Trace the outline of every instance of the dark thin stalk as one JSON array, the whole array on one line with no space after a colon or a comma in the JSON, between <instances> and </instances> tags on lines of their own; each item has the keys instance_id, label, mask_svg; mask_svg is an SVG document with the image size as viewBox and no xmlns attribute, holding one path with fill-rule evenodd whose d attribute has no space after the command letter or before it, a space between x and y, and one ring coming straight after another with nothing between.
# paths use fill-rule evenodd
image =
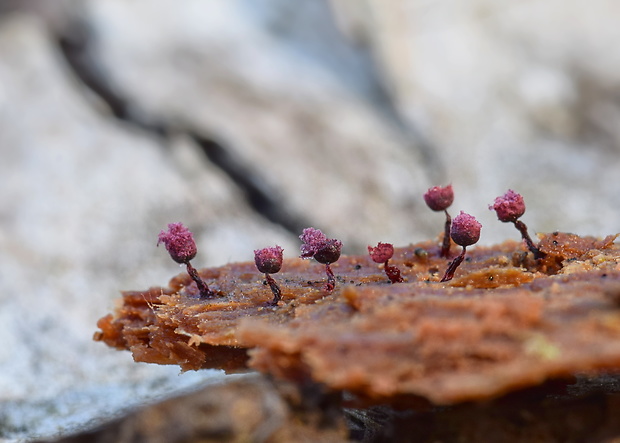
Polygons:
<instances>
[{"instance_id":1,"label":"dark thin stalk","mask_svg":"<svg viewBox=\"0 0 620 443\"><path fill-rule=\"evenodd\" d=\"M519 220L514 220L514 224L521 234L524 241L525 241L528 248L534 255L535 259L539 259L544 258L546 254L539 250L534 244L528 232L525 224Z\"/></svg>"},{"instance_id":2,"label":"dark thin stalk","mask_svg":"<svg viewBox=\"0 0 620 443\"><path fill-rule=\"evenodd\" d=\"M209 289L208 285L202 280L198 274L197 270L188 262L186 264L188 274L189 274L196 284L199 290L201 298L210 298L215 295L213 291Z\"/></svg>"},{"instance_id":3,"label":"dark thin stalk","mask_svg":"<svg viewBox=\"0 0 620 443\"><path fill-rule=\"evenodd\" d=\"M446 215L446 219L444 231L443 243L441 251L440 256L445 258L449 257L450 251L451 242L450 238L451 222L451 218L446 209L444 211Z\"/></svg>"},{"instance_id":4,"label":"dark thin stalk","mask_svg":"<svg viewBox=\"0 0 620 443\"><path fill-rule=\"evenodd\" d=\"M325 290L328 292L332 292L334 290L336 283L335 277L333 272L329 264L324 265L326 266L327 282L325 286Z\"/></svg>"},{"instance_id":5,"label":"dark thin stalk","mask_svg":"<svg viewBox=\"0 0 620 443\"><path fill-rule=\"evenodd\" d=\"M452 279L456 270L461 263L464 259L466 251L466 246L462 246L462 251L449 265L444 276L443 277L440 282L444 282L448 281Z\"/></svg>"},{"instance_id":6,"label":"dark thin stalk","mask_svg":"<svg viewBox=\"0 0 620 443\"><path fill-rule=\"evenodd\" d=\"M277 283L270 274L266 273L265 274L265 278L270 287L274 297L270 304L276 306L281 299L281 291L279 286Z\"/></svg>"}]
</instances>

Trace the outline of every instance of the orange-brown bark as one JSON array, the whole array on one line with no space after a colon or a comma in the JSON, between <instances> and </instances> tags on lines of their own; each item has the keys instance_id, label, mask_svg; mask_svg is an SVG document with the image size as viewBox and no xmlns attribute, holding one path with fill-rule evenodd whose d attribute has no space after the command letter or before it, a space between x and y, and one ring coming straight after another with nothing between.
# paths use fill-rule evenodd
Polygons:
<instances>
[{"instance_id":1,"label":"orange-brown bark","mask_svg":"<svg viewBox=\"0 0 620 443\"><path fill-rule=\"evenodd\" d=\"M405 283L391 284L380 266L368 256L344 256L332 266L338 281L335 290L328 295L324 290L324 266L299 259L285 259L280 273L274 275L282 290L282 299L277 306L270 306L273 295L252 263L239 263L198 271L217 295L214 299L201 300L194 282L185 274L173 278L167 288L152 288L143 292L125 292L116 312L100 319L95 339L117 348L131 350L136 361L181 365L182 369L221 368L232 371L250 368L298 382L310 380L354 394L360 401L405 403L422 399L439 405L500 396L511 391L579 373L620 370L620 248L614 244L615 235L600 239L561 233L543 235L538 246L545 256L536 261L521 242L508 241L494 247L473 247L451 281L439 283L449 259L441 258L439 248L433 241L396 249L390 264L400 268Z\"/></svg>"}]
</instances>

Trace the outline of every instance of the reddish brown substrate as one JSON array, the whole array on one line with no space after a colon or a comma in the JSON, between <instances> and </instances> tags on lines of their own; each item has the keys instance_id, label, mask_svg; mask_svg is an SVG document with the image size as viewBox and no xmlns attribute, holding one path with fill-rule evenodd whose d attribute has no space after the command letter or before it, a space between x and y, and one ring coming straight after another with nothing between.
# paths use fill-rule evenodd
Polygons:
<instances>
[{"instance_id":1,"label":"reddish brown substrate","mask_svg":"<svg viewBox=\"0 0 620 443\"><path fill-rule=\"evenodd\" d=\"M273 295L252 263L240 263L198 271L217 297L201 301L196 286L186 274L175 277L167 288L155 288L142 292L126 292L116 312L101 319L95 338L117 348L131 350L136 361L181 365L184 370L216 367L232 371L249 367L294 381L314 380L336 390L347 390L363 401L399 403L423 398L439 405L499 396L510 391L578 373L620 369L620 249L613 242L615 235L602 240L554 232L542 237L538 247L547 255L536 261L521 243L510 241L494 247L472 247L450 282L438 283L449 260L439 257L440 250L432 241L397 249L390 262L401 269L405 282L393 286L369 256L344 256L332 266L338 282L332 294L324 292L324 266L299 259L286 259L278 276L283 298L276 307L270 305ZM246 349L250 349L250 360L246 362Z\"/></svg>"}]
</instances>

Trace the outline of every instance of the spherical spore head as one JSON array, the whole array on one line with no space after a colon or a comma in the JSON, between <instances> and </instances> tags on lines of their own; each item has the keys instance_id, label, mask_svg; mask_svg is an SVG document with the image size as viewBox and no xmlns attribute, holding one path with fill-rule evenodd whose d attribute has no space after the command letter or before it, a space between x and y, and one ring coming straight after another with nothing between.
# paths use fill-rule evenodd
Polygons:
<instances>
[{"instance_id":1,"label":"spherical spore head","mask_svg":"<svg viewBox=\"0 0 620 443\"><path fill-rule=\"evenodd\" d=\"M472 216L462 211L452 220L451 231L451 237L454 242L463 247L475 244L479 239L482 225Z\"/></svg>"},{"instance_id":2,"label":"spherical spore head","mask_svg":"<svg viewBox=\"0 0 620 443\"><path fill-rule=\"evenodd\" d=\"M383 243L379 242L376 247L368 246L368 251L372 259L376 263L384 263L391 259L394 253L394 248L392 244L388 243Z\"/></svg>"},{"instance_id":3,"label":"spherical spore head","mask_svg":"<svg viewBox=\"0 0 620 443\"><path fill-rule=\"evenodd\" d=\"M283 249L277 245L274 247L265 248L254 251L255 257L255 263L258 270L262 273L271 274L279 272L281 268L283 260Z\"/></svg>"},{"instance_id":4,"label":"spherical spore head","mask_svg":"<svg viewBox=\"0 0 620 443\"><path fill-rule=\"evenodd\" d=\"M519 194L510 189L504 194L504 195L496 198L493 205L488 206L490 210L495 210L499 220L503 222L514 222L525 213L525 205L523 197Z\"/></svg>"},{"instance_id":5,"label":"spherical spore head","mask_svg":"<svg viewBox=\"0 0 620 443\"><path fill-rule=\"evenodd\" d=\"M173 260L178 263L187 264L190 260L194 258L197 252L197 248L192 233L181 222L168 224L168 230L160 232L157 245L164 243L167 250Z\"/></svg>"},{"instance_id":6,"label":"spherical spore head","mask_svg":"<svg viewBox=\"0 0 620 443\"><path fill-rule=\"evenodd\" d=\"M333 239L328 239L326 243L314 254L314 259L318 262L324 264L330 264L336 262L339 258L341 254L342 244L339 240Z\"/></svg>"},{"instance_id":7,"label":"spherical spore head","mask_svg":"<svg viewBox=\"0 0 620 443\"><path fill-rule=\"evenodd\" d=\"M342 244L339 240L333 239L329 239L318 229L310 227L303 230L299 238L302 240L301 251L301 258L313 258L320 263L327 264L333 263L339 259L341 252Z\"/></svg>"},{"instance_id":8,"label":"spherical spore head","mask_svg":"<svg viewBox=\"0 0 620 443\"><path fill-rule=\"evenodd\" d=\"M321 247L326 243L328 239L320 230L310 227L303 230L301 235L299 237L302 242L301 249L301 258L312 258Z\"/></svg>"},{"instance_id":9,"label":"spherical spore head","mask_svg":"<svg viewBox=\"0 0 620 443\"><path fill-rule=\"evenodd\" d=\"M424 200L431 210L436 211L441 211L445 210L453 203L454 197L453 189L451 184L444 187L436 186L428 189L424 196Z\"/></svg>"}]
</instances>

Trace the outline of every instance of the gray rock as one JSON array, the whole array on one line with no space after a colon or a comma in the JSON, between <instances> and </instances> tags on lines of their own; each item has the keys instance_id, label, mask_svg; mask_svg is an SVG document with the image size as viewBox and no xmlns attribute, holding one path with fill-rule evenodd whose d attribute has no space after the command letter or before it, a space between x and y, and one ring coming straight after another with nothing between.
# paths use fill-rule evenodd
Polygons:
<instances>
[{"instance_id":1,"label":"gray rock","mask_svg":"<svg viewBox=\"0 0 620 443\"><path fill-rule=\"evenodd\" d=\"M617 4L609 0L595 1L587 5L578 1L549 1L517 4L484 0L464 3L456 1L430 2L383 1L354 2L332 0L345 26L373 47L384 71L402 114L417 124L423 134L437 146L456 192L455 206L476 214L483 223L482 243L494 242L515 234L512 226L500 226L484 206L510 187L524 195L528 208L524 219L533 230L543 232L559 230L585 234L604 235L619 231L620 201L616 179L620 165L617 123L620 105L616 91L620 80L620 56L609 48L620 38L620 29L616 26Z\"/></svg>"},{"instance_id":2,"label":"gray rock","mask_svg":"<svg viewBox=\"0 0 620 443\"><path fill-rule=\"evenodd\" d=\"M585 6L579 1L511 4L481 0L465 4L455 2L299 1L294 8L285 0L254 2L186 2L102 0L50 2L46 1L0 1L0 11L27 9L28 15L3 16L0 32L0 266L0 335L4 345L0 350L0 438L47 438L97 423L138 404L196 385L224 380L221 373L178 374L178 369L135 364L128 353L117 353L91 341L97 319L109 311L119 290L161 285L180 270L155 243L158 232L169 222L183 221L195 232L199 249L194 265L211 266L252 258L252 249L278 243L291 255L298 254L297 228L307 222L344 241L346 252L362 252L365 245L385 241L403 244L434 236L442 229L442 217L427 210L420 195L430 186L452 182L456 192L453 215L463 208L483 221L483 244L518 236L511 226L499 224L486 206L509 187L524 194L528 208L524 220L534 232L558 230L601 235L619 231L620 199L617 186L620 105L616 94L620 60L610 48L619 37L614 2L601 0ZM207 161L199 143L216 150Z\"/></svg>"},{"instance_id":3,"label":"gray rock","mask_svg":"<svg viewBox=\"0 0 620 443\"><path fill-rule=\"evenodd\" d=\"M296 247L287 233L259 218L245 206L230 180L203 160L191 145L176 139L168 151L154 138L129 129L93 109L66 68L41 23L27 16L14 16L0 27L0 159L1 195L0 218L0 336L3 342L0 352L0 437L15 438L49 437L114 416L134 406L189 387L223 379L220 371L180 374L178 368L133 363L129 353L115 351L91 340L97 319L111 310L120 289L141 289L165 283L181 269L167 257L165 249L156 247L157 234L168 222L183 221L195 231L200 251L194 262L198 266L252 259L252 249L277 242L289 250Z\"/></svg>"},{"instance_id":4,"label":"gray rock","mask_svg":"<svg viewBox=\"0 0 620 443\"><path fill-rule=\"evenodd\" d=\"M233 156L254 167L287 208L343 240L349 251L362 251L366 244L381 240L402 243L436 234L436 225L431 228L421 196L429 183L421 152L408 148L405 133L379 111L370 98L371 80L356 73L362 62L329 63L339 55L357 60L353 48L347 51L341 35L333 31L328 8L305 6L293 11L283 2L265 2L264 10L242 2L193 2L185 9L164 1L138 2L93 1L88 18L96 30L95 51L113 81L136 106L160 119L176 122L179 127L197 128L227 142ZM307 34L287 23L287 19L303 21L303 13L310 9L309 19L318 26ZM322 59L309 49L313 45L327 55ZM342 229L353 219L356 229Z\"/></svg>"}]
</instances>

